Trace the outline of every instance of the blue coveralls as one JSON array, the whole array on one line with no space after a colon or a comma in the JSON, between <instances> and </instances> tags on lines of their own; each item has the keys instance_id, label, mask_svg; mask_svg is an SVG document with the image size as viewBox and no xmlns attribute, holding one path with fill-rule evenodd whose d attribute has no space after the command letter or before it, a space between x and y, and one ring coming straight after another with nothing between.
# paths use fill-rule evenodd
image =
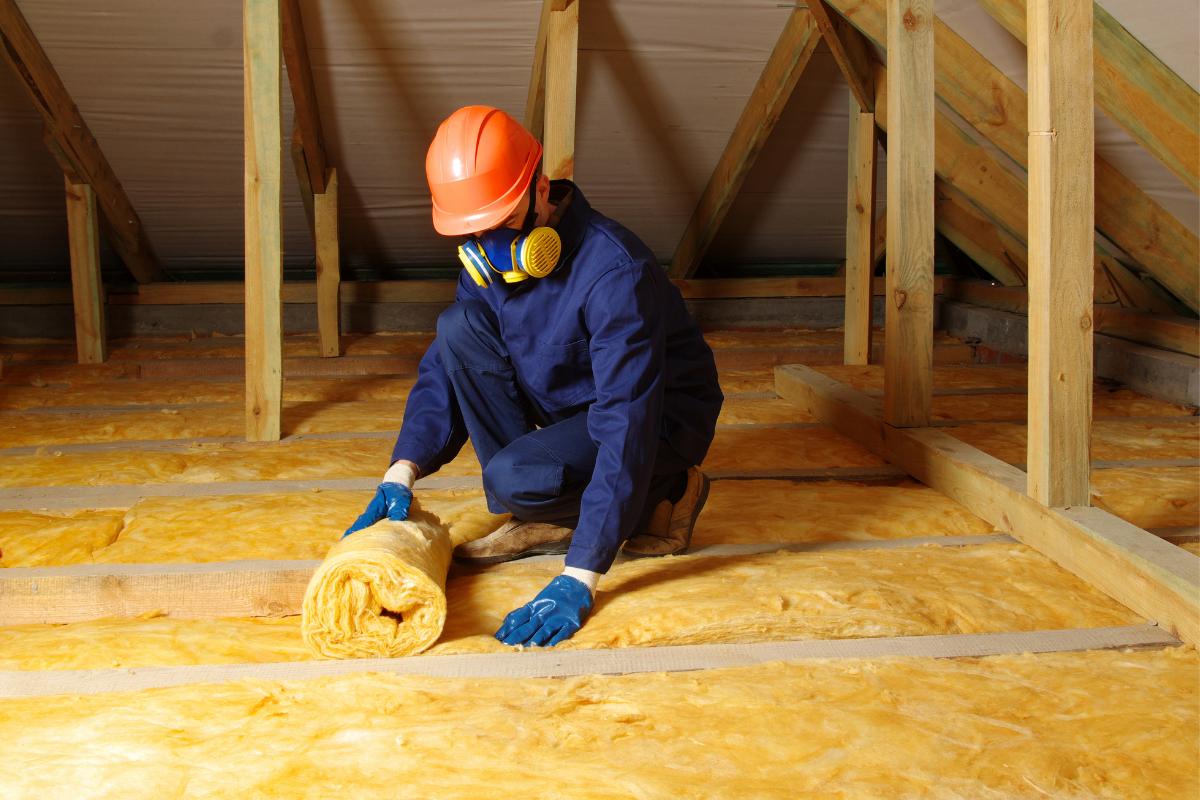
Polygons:
<instances>
[{"instance_id":1,"label":"blue coveralls","mask_svg":"<svg viewBox=\"0 0 1200 800\"><path fill-rule=\"evenodd\" d=\"M605 573L621 546L657 502L681 491L686 468L701 463L711 443L722 401L713 355L676 290L647 247L628 230L594 210L570 181L554 181L550 198L570 196L569 204L556 226L564 247L560 263L549 277L480 288L462 271L454 304L439 316L436 338L422 359L391 460L416 462L422 476L431 474L456 456L469 436L480 462L489 509L528 521L545 521L575 528L565 565Z\"/></svg>"}]
</instances>

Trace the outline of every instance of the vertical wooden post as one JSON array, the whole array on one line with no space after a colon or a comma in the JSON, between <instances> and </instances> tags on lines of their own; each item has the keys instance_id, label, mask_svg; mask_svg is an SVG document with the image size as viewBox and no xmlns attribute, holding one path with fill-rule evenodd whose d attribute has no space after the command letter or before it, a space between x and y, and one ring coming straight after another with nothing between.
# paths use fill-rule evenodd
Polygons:
<instances>
[{"instance_id":1,"label":"vertical wooden post","mask_svg":"<svg viewBox=\"0 0 1200 800\"><path fill-rule=\"evenodd\" d=\"M72 184L69 179L64 179L65 187L75 331L78 362L82 364L103 363L106 359L106 340L104 294L101 273L96 195L91 186L86 184Z\"/></svg>"},{"instance_id":2,"label":"vertical wooden post","mask_svg":"<svg viewBox=\"0 0 1200 800\"><path fill-rule=\"evenodd\" d=\"M887 0L887 93L888 139L885 358L884 420L892 425L904 427L925 426L929 423L932 401L932 369L934 290L934 0Z\"/></svg>"},{"instance_id":3,"label":"vertical wooden post","mask_svg":"<svg viewBox=\"0 0 1200 800\"><path fill-rule=\"evenodd\" d=\"M1028 494L1047 506L1087 506L1089 501L1093 326L1094 130L1093 105L1093 0L1030 0L1028 7L1029 231Z\"/></svg>"},{"instance_id":4,"label":"vertical wooden post","mask_svg":"<svg viewBox=\"0 0 1200 800\"><path fill-rule=\"evenodd\" d=\"M337 170L329 167L326 177L324 193L314 194L317 306L319 345L320 355L324 357L336 357L340 355L340 265L338 219Z\"/></svg>"},{"instance_id":5,"label":"vertical wooden post","mask_svg":"<svg viewBox=\"0 0 1200 800\"><path fill-rule=\"evenodd\" d=\"M282 323L281 172L282 168L281 95L281 29L279 0L244 0L245 252L246 379L246 428L249 441L275 441L280 438L282 394Z\"/></svg>"},{"instance_id":6,"label":"vertical wooden post","mask_svg":"<svg viewBox=\"0 0 1200 800\"><path fill-rule=\"evenodd\" d=\"M875 209L876 147L874 112L864 111L852 91L849 96L849 132L846 238L844 353L844 363L848 365L864 365L870 362L872 329L872 278L874 270L873 244L874 238L873 230Z\"/></svg>"},{"instance_id":7,"label":"vertical wooden post","mask_svg":"<svg viewBox=\"0 0 1200 800\"><path fill-rule=\"evenodd\" d=\"M550 11L547 40L543 172L552 179L569 179L573 177L575 136L576 89L577 79L577 54L579 19L579 0L566 0L561 9L556 7Z\"/></svg>"}]
</instances>

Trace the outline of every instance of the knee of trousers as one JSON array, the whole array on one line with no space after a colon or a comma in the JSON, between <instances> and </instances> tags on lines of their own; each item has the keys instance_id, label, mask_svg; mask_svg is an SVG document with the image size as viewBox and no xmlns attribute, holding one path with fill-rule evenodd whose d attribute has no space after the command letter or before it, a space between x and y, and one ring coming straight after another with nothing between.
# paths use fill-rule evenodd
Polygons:
<instances>
[{"instance_id":1,"label":"knee of trousers","mask_svg":"<svg viewBox=\"0 0 1200 800\"><path fill-rule=\"evenodd\" d=\"M540 448L524 446L522 442L517 441L497 453L483 470L483 481L485 489L499 502L518 518L535 518L541 508L561 497L564 483L564 465L549 458L538 458Z\"/></svg>"},{"instance_id":2,"label":"knee of trousers","mask_svg":"<svg viewBox=\"0 0 1200 800\"><path fill-rule=\"evenodd\" d=\"M491 311L484 303L476 301L459 301L446 308L438 317L436 330L438 339L443 348L448 348L451 353L460 353L464 354L476 351L482 346L489 351L495 351L495 340L498 334L492 332L495 326L491 318Z\"/></svg>"}]
</instances>

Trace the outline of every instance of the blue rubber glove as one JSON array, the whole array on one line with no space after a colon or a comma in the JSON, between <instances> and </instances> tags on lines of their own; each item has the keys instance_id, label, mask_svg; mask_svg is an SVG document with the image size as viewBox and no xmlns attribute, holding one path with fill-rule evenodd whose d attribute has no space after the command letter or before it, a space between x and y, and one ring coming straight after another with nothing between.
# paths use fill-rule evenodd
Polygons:
<instances>
[{"instance_id":1,"label":"blue rubber glove","mask_svg":"<svg viewBox=\"0 0 1200 800\"><path fill-rule=\"evenodd\" d=\"M552 580L533 600L524 606L509 613L501 627L495 634L495 638L508 645L522 645L553 646L569 638L582 627L593 605L592 593L582 581L567 575L559 575Z\"/></svg>"},{"instance_id":2,"label":"blue rubber glove","mask_svg":"<svg viewBox=\"0 0 1200 800\"><path fill-rule=\"evenodd\" d=\"M375 495L365 510L345 532L342 538L375 524L385 517L393 521L403 521L407 519L413 496L411 489L401 484L388 482L379 484Z\"/></svg>"}]
</instances>

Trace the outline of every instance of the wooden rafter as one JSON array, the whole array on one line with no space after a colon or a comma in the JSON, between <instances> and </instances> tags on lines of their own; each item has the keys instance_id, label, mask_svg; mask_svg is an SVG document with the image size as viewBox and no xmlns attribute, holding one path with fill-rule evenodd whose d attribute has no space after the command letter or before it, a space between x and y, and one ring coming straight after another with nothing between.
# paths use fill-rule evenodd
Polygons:
<instances>
[{"instance_id":1,"label":"wooden rafter","mask_svg":"<svg viewBox=\"0 0 1200 800\"><path fill-rule=\"evenodd\" d=\"M1200 94L1170 69L1098 3L1094 3L1094 62L1096 103L1134 139L1176 174L1195 192L1200 192ZM1026 0L979 0L985 10L1020 41L1026 41Z\"/></svg>"},{"instance_id":2,"label":"wooden rafter","mask_svg":"<svg viewBox=\"0 0 1200 800\"><path fill-rule=\"evenodd\" d=\"M1028 272L1028 256L1026 244L1008 232L994 225L987 216L975 208L968 199L939 177L935 185L935 218L938 231L1004 286L1024 286Z\"/></svg>"},{"instance_id":3,"label":"wooden rafter","mask_svg":"<svg viewBox=\"0 0 1200 800\"><path fill-rule=\"evenodd\" d=\"M1104 159L1096 157L1096 227L1191 309L1200 309L1200 271L1194 266L1200 262L1200 239ZM1016 163L1027 167L1027 102L1026 93L938 19L935 26L937 96ZM826 0L828 4L876 44L885 44L885 0ZM946 130L953 136L955 127L947 118L948 130L939 122L938 137L939 163ZM998 216L1007 209L972 198L976 204ZM1025 217L1023 204L1016 216ZM884 112L877 102L877 116ZM1015 232L1024 229L1005 225Z\"/></svg>"},{"instance_id":4,"label":"wooden rafter","mask_svg":"<svg viewBox=\"0 0 1200 800\"><path fill-rule=\"evenodd\" d=\"M872 55L868 44L861 34L829 9L822 0L810 0L809 9L818 27L861 110L870 112L874 111L875 93L873 83Z\"/></svg>"},{"instance_id":5,"label":"wooden rafter","mask_svg":"<svg viewBox=\"0 0 1200 800\"><path fill-rule=\"evenodd\" d=\"M781 115L821 36L808 9L799 7L792 11L753 91L704 190L671 259L669 274L674 278L688 278L694 274L729 210L763 146Z\"/></svg>"},{"instance_id":6,"label":"wooden rafter","mask_svg":"<svg viewBox=\"0 0 1200 800\"><path fill-rule=\"evenodd\" d=\"M47 144L71 184L87 184L95 191L97 205L106 222L110 241L138 283L148 283L165 277L144 233L140 220L124 190L63 83L14 0L0 0L0 49L44 119Z\"/></svg>"},{"instance_id":7,"label":"wooden rafter","mask_svg":"<svg viewBox=\"0 0 1200 800\"><path fill-rule=\"evenodd\" d=\"M1110 596L1190 643L1200 642L1200 558L1109 513L1096 508L1050 509L1025 494L1026 476L1021 470L990 456L935 428L901 429L883 423L880 403L805 366L788 365L775 368L777 393L926 484L963 504L967 509L1041 553Z\"/></svg>"},{"instance_id":8,"label":"wooden rafter","mask_svg":"<svg viewBox=\"0 0 1200 800\"><path fill-rule=\"evenodd\" d=\"M281 0L282 30L282 49L294 106L296 137L302 150L308 175L308 182L314 195L324 193L327 176L327 164L317 99L300 8L299 0Z\"/></svg>"}]
</instances>

